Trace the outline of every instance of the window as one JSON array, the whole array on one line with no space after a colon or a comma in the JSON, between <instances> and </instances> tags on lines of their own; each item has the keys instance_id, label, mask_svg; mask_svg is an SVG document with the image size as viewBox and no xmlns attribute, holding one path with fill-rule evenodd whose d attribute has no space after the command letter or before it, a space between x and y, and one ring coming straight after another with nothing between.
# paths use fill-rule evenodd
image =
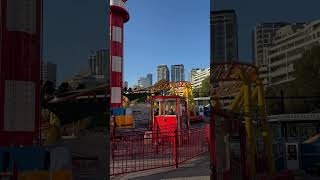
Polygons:
<instances>
[{"instance_id":1,"label":"window","mask_svg":"<svg viewBox=\"0 0 320 180\"><path fill-rule=\"evenodd\" d=\"M289 126L288 129L288 137L290 138L294 138L298 137L298 128L294 126Z\"/></svg>"}]
</instances>

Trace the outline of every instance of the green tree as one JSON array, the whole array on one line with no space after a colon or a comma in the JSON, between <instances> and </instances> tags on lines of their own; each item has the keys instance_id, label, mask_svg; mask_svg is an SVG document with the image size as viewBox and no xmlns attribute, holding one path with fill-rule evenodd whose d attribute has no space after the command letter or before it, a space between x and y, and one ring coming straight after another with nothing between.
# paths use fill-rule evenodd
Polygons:
<instances>
[{"instance_id":1,"label":"green tree","mask_svg":"<svg viewBox=\"0 0 320 180\"><path fill-rule=\"evenodd\" d=\"M163 79L159 81L153 86L157 86L157 85L169 83L169 81L165 79Z\"/></svg>"},{"instance_id":2,"label":"green tree","mask_svg":"<svg viewBox=\"0 0 320 180\"><path fill-rule=\"evenodd\" d=\"M194 98L200 97L200 88L197 88L193 89L193 94Z\"/></svg>"},{"instance_id":3,"label":"green tree","mask_svg":"<svg viewBox=\"0 0 320 180\"><path fill-rule=\"evenodd\" d=\"M202 85L201 86L199 96L202 97L206 97L210 96L211 85L210 84L210 76L206 77L202 82Z\"/></svg>"},{"instance_id":4,"label":"green tree","mask_svg":"<svg viewBox=\"0 0 320 180\"><path fill-rule=\"evenodd\" d=\"M43 91L45 94L46 95L52 95L55 91L55 87L53 82L51 81L46 81L43 86Z\"/></svg>"},{"instance_id":5,"label":"green tree","mask_svg":"<svg viewBox=\"0 0 320 180\"><path fill-rule=\"evenodd\" d=\"M203 80L200 88L197 88L193 89L193 95L195 98L198 97L206 97L210 96L210 89L211 91L210 86L211 88L210 81L210 76L207 77Z\"/></svg>"},{"instance_id":6,"label":"green tree","mask_svg":"<svg viewBox=\"0 0 320 180\"><path fill-rule=\"evenodd\" d=\"M295 80L290 82L277 85L269 87L266 92L266 96L280 96L280 92L282 89L284 93L284 97L293 96L320 96L320 60L320 47L318 46L305 52L301 58L294 62L294 74ZM285 113L307 113L316 110L320 109L320 103L318 99L284 99ZM268 100L267 105L268 112L271 114L275 114L279 113L280 105L280 100Z\"/></svg>"},{"instance_id":7,"label":"green tree","mask_svg":"<svg viewBox=\"0 0 320 180\"><path fill-rule=\"evenodd\" d=\"M72 91L72 88L68 82L64 82L60 84L62 85L59 86L59 93L64 93L65 92Z\"/></svg>"}]
</instances>

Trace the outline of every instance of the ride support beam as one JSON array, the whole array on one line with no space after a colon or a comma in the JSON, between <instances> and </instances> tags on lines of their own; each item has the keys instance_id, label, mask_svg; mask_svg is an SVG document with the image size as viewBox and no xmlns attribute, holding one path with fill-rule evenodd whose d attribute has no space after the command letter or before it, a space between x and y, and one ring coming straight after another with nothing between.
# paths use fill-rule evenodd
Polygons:
<instances>
[{"instance_id":1,"label":"ride support beam","mask_svg":"<svg viewBox=\"0 0 320 180\"><path fill-rule=\"evenodd\" d=\"M240 90L239 94L236 96L235 100L231 103L230 108L233 112L239 112L241 105L243 102L243 92L244 90L242 86L240 89Z\"/></svg>"},{"instance_id":2,"label":"ride support beam","mask_svg":"<svg viewBox=\"0 0 320 180\"><path fill-rule=\"evenodd\" d=\"M256 176L256 140L254 128L252 120L251 108L252 102L251 96L252 98L251 89L251 84L250 82L246 82L243 86L244 102L244 109L245 117L244 115L245 123L245 128L247 136L247 161L248 173L248 177L253 178L257 177Z\"/></svg>"},{"instance_id":3,"label":"ride support beam","mask_svg":"<svg viewBox=\"0 0 320 180\"><path fill-rule=\"evenodd\" d=\"M252 104L257 104L258 94L258 88L257 87L255 88L254 89L252 93Z\"/></svg>"},{"instance_id":4,"label":"ride support beam","mask_svg":"<svg viewBox=\"0 0 320 180\"><path fill-rule=\"evenodd\" d=\"M273 158L272 147L272 140L271 135L269 131L269 125L267 121L267 117L265 101L265 97L264 88L262 83L261 80L257 80L257 84L258 96L258 103L259 113L261 118L262 126L262 133L265 146L265 153L267 158L268 170L268 174L271 176L275 174L275 170Z\"/></svg>"}]
</instances>

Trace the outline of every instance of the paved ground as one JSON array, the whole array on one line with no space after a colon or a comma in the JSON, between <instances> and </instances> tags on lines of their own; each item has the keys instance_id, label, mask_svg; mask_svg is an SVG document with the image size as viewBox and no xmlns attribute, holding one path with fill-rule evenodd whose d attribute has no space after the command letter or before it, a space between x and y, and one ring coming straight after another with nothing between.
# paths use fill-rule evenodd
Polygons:
<instances>
[{"instance_id":1,"label":"paved ground","mask_svg":"<svg viewBox=\"0 0 320 180\"><path fill-rule=\"evenodd\" d=\"M107 168L106 160L108 160L108 158L107 154L109 154L108 149L109 151L109 144L106 143L109 141L107 141L109 137L107 132L83 132L85 133L81 133L80 138L69 140L64 141L63 144L70 148L70 149L73 154L77 154L81 155L85 157L95 157L99 159L97 160L95 164L91 165L93 167L83 167L73 171L81 171L79 172L73 172L76 174L82 174L80 179L83 180L98 180L107 179L101 177L107 177L109 176Z\"/></svg>"},{"instance_id":2,"label":"paved ground","mask_svg":"<svg viewBox=\"0 0 320 180\"><path fill-rule=\"evenodd\" d=\"M295 180L320 180L320 177L313 177L309 175L308 175L303 171L297 170L299 171L294 172L295 176Z\"/></svg>"},{"instance_id":3,"label":"paved ground","mask_svg":"<svg viewBox=\"0 0 320 180\"><path fill-rule=\"evenodd\" d=\"M123 175L117 176L110 178L113 180L209 180L210 171L209 168L209 158L208 153L207 153L203 155L195 158L184 163L180 165L178 169L176 169L173 167L162 168L151 170Z\"/></svg>"}]
</instances>

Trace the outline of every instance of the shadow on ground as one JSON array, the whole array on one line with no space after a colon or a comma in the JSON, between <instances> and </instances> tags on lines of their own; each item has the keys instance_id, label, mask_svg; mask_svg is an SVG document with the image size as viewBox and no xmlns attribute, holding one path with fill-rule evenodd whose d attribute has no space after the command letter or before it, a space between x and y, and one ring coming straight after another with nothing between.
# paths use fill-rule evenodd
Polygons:
<instances>
[{"instance_id":1,"label":"shadow on ground","mask_svg":"<svg viewBox=\"0 0 320 180\"><path fill-rule=\"evenodd\" d=\"M177 169L173 167L162 168L146 171L124 175L111 178L113 180L160 180L164 180L168 179L173 180L188 179L193 180L203 180L207 179L209 180L210 173L209 164L209 157L208 153L188 161L182 164L181 163Z\"/></svg>"}]
</instances>

